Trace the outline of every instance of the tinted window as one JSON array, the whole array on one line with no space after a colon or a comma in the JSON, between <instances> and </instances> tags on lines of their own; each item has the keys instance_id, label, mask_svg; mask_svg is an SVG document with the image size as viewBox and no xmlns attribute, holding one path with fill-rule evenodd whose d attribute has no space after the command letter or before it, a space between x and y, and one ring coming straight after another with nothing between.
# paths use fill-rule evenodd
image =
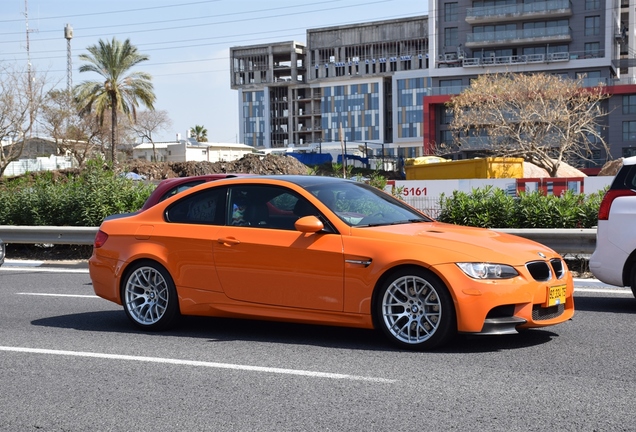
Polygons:
<instances>
[{"instance_id":1,"label":"tinted window","mask_svg":"<svg viewBox=\"0 0 636 432\"><path fill-rule=\"evenodd\" d=\"M166 219L170 222L180 223L209 224L220 225L224 223L226 188L210 188L183 198L172 205L166 211Z\"/></svg>"},{"instance_id":2,"label":"tinted window","mask_svg":"<svg viewBox=\"0 0 636 432\"><path fill-rule=\"evenodd\" d=\"M625 182L626 186L630 189L636 189L636 165L631 165L628 171L627 176Z\"/></svg>"},{"instance_id":3,"label":"tinted window","mask_svg":"<svg viewBox=\"0 0 636 432\"><path fill-rule=\"evenodd\" d=\"M178 185L167 192L160 198L158 202L160 202L177 194L184 191L189 189L197 185L204 183L204 181L202 180L197 180L199 181L195 181Z\"/></svg>"},{"instance_id":4,"label":"tinted window","mask_svg":"<svg viewBox=\"0 0 636 432\"><path fill-rule=\"evenodd\" d=\"M310 214L318 215L318 211L307 201L294 192L283 187L263 185L242 185L229 188L229 206L227 210L227 217L228 225L264 228L293 230L295 221L301 216L301 208L304 216Z\"/></svg>"}]
</instances>

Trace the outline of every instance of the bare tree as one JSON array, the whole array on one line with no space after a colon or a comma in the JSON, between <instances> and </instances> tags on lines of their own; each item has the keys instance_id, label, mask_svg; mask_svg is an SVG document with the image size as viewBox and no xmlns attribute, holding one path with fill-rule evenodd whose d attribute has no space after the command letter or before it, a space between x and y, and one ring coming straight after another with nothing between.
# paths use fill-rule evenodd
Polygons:
<instances>
[{"instance_id":1,"label":"bare tree","mask_svg":"<svg viewBox=\"0 0 636 432\"><path fill-rule=\"evenodd\" d=\"M70 92L62 90L52 90L47 93L41 112L40 119L42 128L54 139L58 153L66 153L67 151L71 153L80 166L84 165L90 145L85 132L85 124L88 120L79 117L76 106L73 101Z\"/></svg>"},{"instance_id":2,"label":"bare tree","mask_svg":"<svg viewBox=\"0 0 636 432\"><path fill-rule=\"evenodd\" d=\"M167 130L172 126L172 122L165 110L155 110L153 111L144 111L137 113L136 121L131 123L130 128L144 141L149 141L152 145L154 162L158 161L155 143L152 135Z\"/></svg>"},{"instance_id":3,"label":"bare tree","mask_svg":"<svg viewBox=\"0 0 636 432\"><path fill-rule=\"evenodd\" d=\"M24 149L25 140L29 138L43 101L44 89L47 84L46 77L35 72L8 66L0 66L0 177L10 163L19 159Z\"/></svg>"},{"instance_id":4,"label":"bare tree","mask_svg":"<svg viewBox=\"0 0 636 432\"><path fill-rule=\"evenodd\" d=\"M609 156L609 149L602 136L600 120L606 113L600 103L608 97L602 85L591 88L584 88L581 80L575 80L547 74L483 74L473 81L470 86L447 103L454 117L450 126L456 133L454 144L462 148L470 148L473 142L482 142L477 146L496 156L521 157L525 160L546 169L551 176L555 176L560 164L565 161L590 160L594 150L602 149ZM449 149L438 148L443 152Z\"/></svg>"}]
</instances>

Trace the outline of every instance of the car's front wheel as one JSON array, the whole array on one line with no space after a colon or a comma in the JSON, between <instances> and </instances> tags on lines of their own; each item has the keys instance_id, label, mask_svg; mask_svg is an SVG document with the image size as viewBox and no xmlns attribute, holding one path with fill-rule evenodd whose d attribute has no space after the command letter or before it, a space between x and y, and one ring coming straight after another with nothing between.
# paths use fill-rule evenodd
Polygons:
<instances>
[{"instance_id":1,"label":"car's front wheel","mask_svg":"<svg viewBox=\"0 0 636 432\"><path fill-rule=\"evenodd\" d=\"M133 265L126 273L122 286L122 300L125 313L136 326L146 330L163 330L172 325L179 314L178 300L174 283L166 269L158 263L151 261L143 261Z\"/></svg>"},{"instance_id":2,"label":"car's front wheel","mask_svg":"<svg viewBox=\"0 0 636 432\"><path fill-rule=\"evenodd\" d=\"M631 275L631 289L634 296L635 298L636 296L636 266L635 264L632 268Z\"/></svg>"},{"instance_id":3,"label":"car's front wheel","mask_svg":"<svg viewBox=\"0 0 636 432\"><path fill-rule=\"evenodd\" d=\"M378 294L376 304L376 314L377 322L386 336L392 341L400 346L411 349L431 349L439 346L449 341L456 332L456 315L451 295L443 282L433 274L423 269L410 268L401 270L391 275L382 286Z\"/></svg>"}]
</instances>

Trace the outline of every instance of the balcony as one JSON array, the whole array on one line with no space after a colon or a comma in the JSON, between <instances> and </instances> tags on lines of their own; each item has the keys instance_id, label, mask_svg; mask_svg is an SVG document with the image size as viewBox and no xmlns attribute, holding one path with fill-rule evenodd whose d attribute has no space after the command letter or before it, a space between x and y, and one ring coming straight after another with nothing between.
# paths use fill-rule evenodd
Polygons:
<instances>
[{"instance_id":1,"label":"balcony","mask_svg":"<svg viewBox=\"0 0 636 432\"><path fill-rule=\"evenodd\" d=\"M464 58L462 61L462 67L479 67L502 66L518 65L544 63L561 62L565 62L570 60L570 54L567 52L559 52L557 53L524 55L476 58Z\"/></svg>"},{"instance_id":2,"label":"balcony","mask_svg":"<svg viewBox=\"0 0 636 432\"><path fill-rule=\"evenodd\" d=\"M609 80L606 78L596 77L594 78L583 78L581 81L581 87L595 87L600 84L605 85L625 85L636 84L636 79L628 79L624 78L620 80ZM449 85L451 86L433 87L426 88L425 96L455 95L459 94L470 86L463 85Z\"/></svg>"},{"instance_id":3,"label":"balcony","mask_svg":"<svg viewBox=\"0 0 636 432\"><path fill-rule=\"evenodd\" d=\"M550 0L550 1L509 5L477 7L467 8L466 22L476 25L478 24L506 22L533 19L564 17L572 16L572 8L569 0Z\"/></svg>"},{"instance_id":4,"label":"balcony","mask_svg":"<svg viewBox=\"0 0 636 432\"><path fill-rule=\"evenodd\" d=\"M471 33L467 34L466 48L487 48L499 46L528 44L537 43L570 42L572 38L569 26L561 26L557 27L552 27L517 30L495 31L475 33Z\"/></svg>"}]
</instances>

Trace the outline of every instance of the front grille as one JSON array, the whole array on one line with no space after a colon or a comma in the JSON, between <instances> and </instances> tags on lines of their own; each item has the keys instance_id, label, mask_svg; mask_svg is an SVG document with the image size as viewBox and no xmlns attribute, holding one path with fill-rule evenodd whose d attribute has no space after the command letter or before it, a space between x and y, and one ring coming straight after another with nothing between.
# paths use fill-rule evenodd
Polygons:
<instances>
[{"instance_id":1,"label":"front grille","mask_svg":"<svg viewBox=\"0 0 636 432\"><path fill-rule=\"evenodd\" d=\"M538 281L547 281L551 279L552 275L550 267L547 262L543 261L536 261L532 262L527 262L526 267L530 273L533 278Z\"/></svg>"},{"instance_id":2,"label":"front grille","mask_svg":"<svg viewBox=\"0 0 636 432\"><path fill-rule=\"evenodd\" d=\"M554 258L550 260L550 263L557 279L561 279L564 276L565 272L565 268L563 260L559 258Z\"/></svg>"},{"instance_id":3,"label":"front grille","mask_svg":"<svg viewBox=\"0 0 636 432\"><path fill-rule=\"evenodd\" d=\"M563 313L565 309L565 305L563 304L547 307L543 307L539 304L533 305L532 316L533 321L549 320L555 318L559 316Z\"/></svg>"}]
</instances>

